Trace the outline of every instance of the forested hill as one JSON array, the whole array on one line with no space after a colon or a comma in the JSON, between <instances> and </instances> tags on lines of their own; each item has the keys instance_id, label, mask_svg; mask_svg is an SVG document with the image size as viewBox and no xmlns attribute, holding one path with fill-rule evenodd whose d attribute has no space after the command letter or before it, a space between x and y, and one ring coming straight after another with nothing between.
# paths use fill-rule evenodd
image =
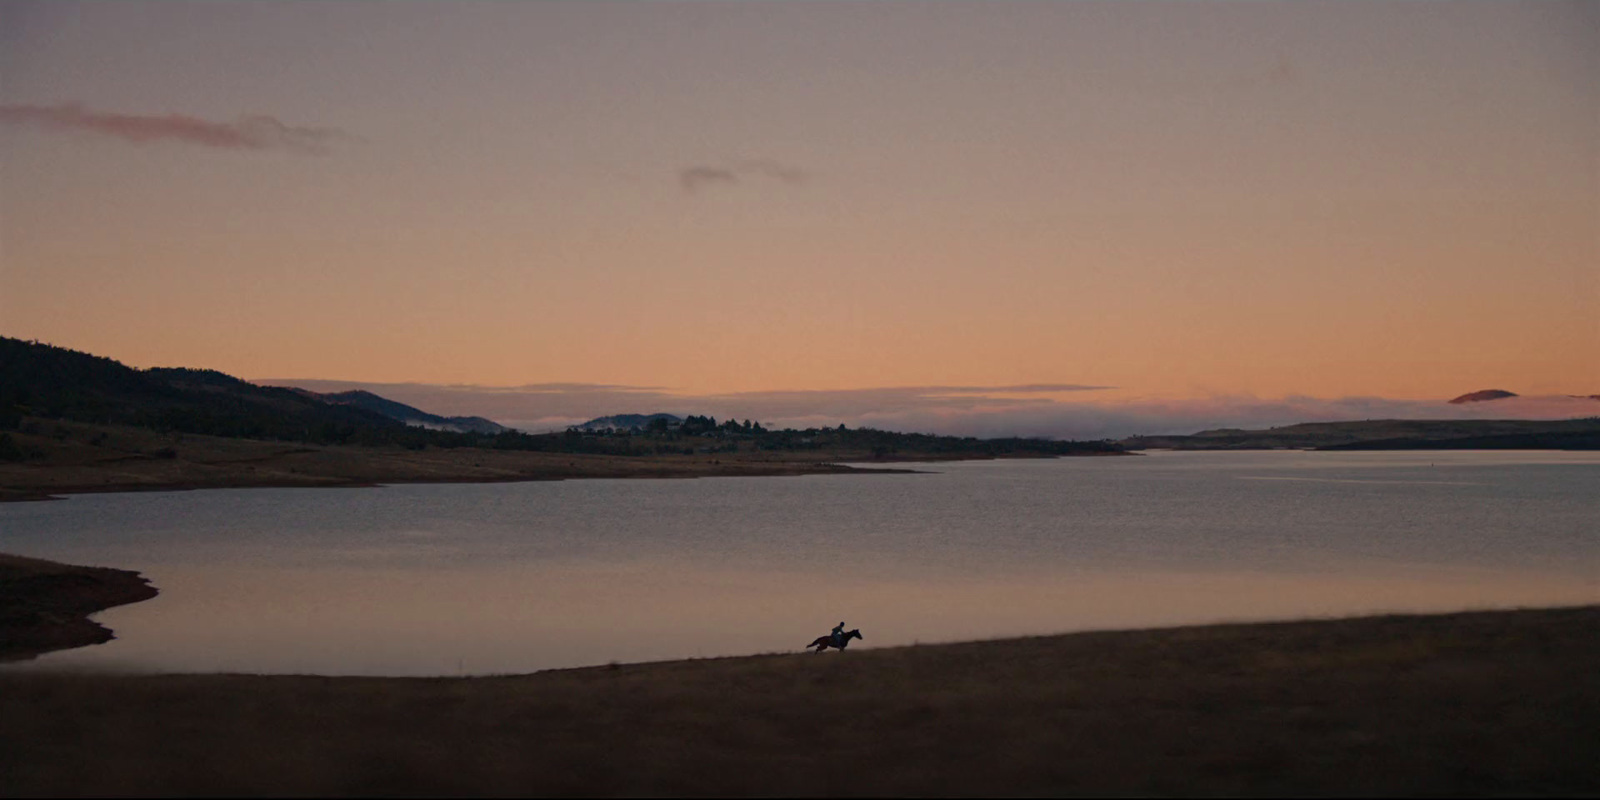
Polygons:
<instances>
[{"instance_id":1,"label":"forested hill","mask_svg":"<svg viewBox=\"0 0 1600 800\"><path fill-rule=\"evenodd\" d=\"M380 433L405 429L404 423L356 406L329 404L287 388L258 386L213 370L174 368L135 369L108 358L35 342L0 336L0 428L14 428L24 416L107 424L123 424L168 431L235 437L320 442L348 441L362 432Z\"/></svg>"}]
</instances>

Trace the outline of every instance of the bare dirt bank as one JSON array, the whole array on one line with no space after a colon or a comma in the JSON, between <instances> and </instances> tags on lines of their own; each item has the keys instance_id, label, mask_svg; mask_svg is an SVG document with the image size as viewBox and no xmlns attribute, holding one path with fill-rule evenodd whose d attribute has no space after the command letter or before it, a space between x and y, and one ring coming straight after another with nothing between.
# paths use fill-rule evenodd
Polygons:
<instances>
[{"instance_id":1,"label":"bare dirt bank","mask_svg":"<svg viewBox=\"0 0 1600 800\"><path fill-rule=\"evenodd\" d=\"M115 606L141 601L155 596L158 591L136 572L106 568L75 566L0 553L0 661L24 659L49 651L102 643L114 638L111 631L87 618L90 614Z\"/></svg>"},{"instance_id":2,"label":"bare dirt bank","mask_svg":"<svg viewBox=\"0 0 1600 800\"><path fill-rule=\"evenodd\" d=\"M1600 792L1600 606L1128 631L810 655L790 654L589 668L510 677L413 679L219 675L121 676L0 672L0 795L153 794L709 794L806 795L1136 794L1140 795L1519 794L1592 795Z\"/></svg>"}]
</instances>

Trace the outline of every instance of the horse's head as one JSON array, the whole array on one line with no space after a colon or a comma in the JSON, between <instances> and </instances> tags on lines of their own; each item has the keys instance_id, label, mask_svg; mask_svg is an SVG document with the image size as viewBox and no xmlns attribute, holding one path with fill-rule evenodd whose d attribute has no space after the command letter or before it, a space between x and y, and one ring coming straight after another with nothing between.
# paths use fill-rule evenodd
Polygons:
<instances>
[{"instance_id":1,"label":"horse's head","mask_svg":"<svg viewBox=\"0 0 1600 800\"><path fill-rule=\"evenodd\" d=\"M853 629L844 635L845 639L855 638L856 639L864 639L864 638L858 629Z\"/></svg>"}]
</instances>

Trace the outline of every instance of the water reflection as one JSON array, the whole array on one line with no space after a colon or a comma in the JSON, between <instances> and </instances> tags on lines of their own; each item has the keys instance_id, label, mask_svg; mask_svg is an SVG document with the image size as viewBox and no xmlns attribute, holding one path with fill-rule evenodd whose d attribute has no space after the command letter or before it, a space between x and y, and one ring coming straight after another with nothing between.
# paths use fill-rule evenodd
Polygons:
<instances>
[{"instance_id":1,"label":"water reflection","mask_svg":"<svg viewBox=\"0 0 1600 800\"><path fill-rule=\"evenodd\" d=\"M428 572L387 570L213 570L186 566L163 571L169 589L155 600L106 612L100 619L123 636L110 646L53 654L37 663L57 667L115 662L143 670L408 675L512 673L552 667L795 650L843 616L867 635L861 647L1216 621L1276 619L1402 610L1421 611L1595 602L1595 587L1585 581L1473 569L1445 569L1397 575L1173 573L1066 575L1054 580L954 578L938 582L852 579L822 582L809 574L570 566L555 571L524 567Z\"/></svg>"},{"instance_id":2,"label":"water reflection","mask_svg":"<svg viewBox=\"0 0 1600 800\"><path fill-rule=\"evenodd\" d=\"M1142 459L937 464L937 475L389 487L381 490L254 490L75 497L67 502L0 506L0 551L144 570L163 591L155 600L102 613L117 642L51 655L21 667L409 675L487 674L623 661L794 651L842 618L873 646L1219 621L1599 602L1593 501L1600 460L1556 463L1459 455L1444 475L1412 458L1308 459L1308 454L1164 454Z\"/></svg>"}]
</instances>

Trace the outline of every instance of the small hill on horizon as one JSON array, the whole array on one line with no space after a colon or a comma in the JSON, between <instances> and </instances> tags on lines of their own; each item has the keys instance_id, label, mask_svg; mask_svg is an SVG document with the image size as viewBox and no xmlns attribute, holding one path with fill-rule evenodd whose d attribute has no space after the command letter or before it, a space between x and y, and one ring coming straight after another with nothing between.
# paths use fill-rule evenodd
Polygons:
<instances>
[{"instance_id":1,"label":"small hill on horizon","mask_svg":"<svg viewBox=\"0 0 1600 800\"><path fill-rule=\"evenodd\" d=\"M1516 393L1498 389L1487 389L1464 394L1450 400L1450 404L1460 404L1490 401L1501 399L1519 397Z\"/></svg>"}]
</instances>

